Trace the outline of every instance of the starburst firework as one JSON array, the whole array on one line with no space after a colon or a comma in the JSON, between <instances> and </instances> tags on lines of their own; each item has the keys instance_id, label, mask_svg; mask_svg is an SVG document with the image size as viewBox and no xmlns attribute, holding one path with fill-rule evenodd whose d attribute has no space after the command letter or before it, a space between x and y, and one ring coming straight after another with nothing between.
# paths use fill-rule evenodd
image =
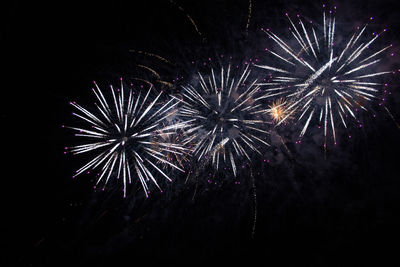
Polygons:
<instances>
[{"instance_id":1,"label":"starburst firework","mask_svg":"<svg viewBox=\"0 0 400 267\"><path fill-rule=\"evenodd\" d=\"M387 71L376 71L376 67L383 58L379 58L391 45L375 50L372 47L380 34L373 34L372 38L364 38L367 25L357 29L347 41L335 43L337 38L336 29L336 20L331 10L327 16L324 10L323 15L323 25L318 27L312 23L307 27L299 17L298 26L287 16L291 26L294 45L290 45L270 30L265 30L266 34L281 48L280 52L267 51L279 60L279 65L274 66L266 65L257 65L257 67L268 70L276 74L269 83L262 83L265 87L266 97L271 97L277 95L284 96L292 103L286 106L286 115L279 121L277 125L281 124L291 116L297 115L297 121L305 121L300 134L300 138L304 136L313 118L318 118L319 124L323 124L324 134L324 146L326 146L326 138L329 127L331 130L334 142L336 145L336 133L335 122L337 116L346 129L345 118L349 115L356 118L355 112L359 109L367 110L366 103L376 98L376 94L382 84L380 77L391 72Z\"/></svg>"},{"instance_id":2,"label":"starburst firework","mask_svg":"<svg viewBox=\"0 0 400 267\"><path fill-rule=\"evenodd\" d=\"M193 155L199 162L205 159L210 159L217 170L222 161L232 168L233 173L236 177L237 171L235 157L245 157L250 161L250 157L249 152L253 151L260 154L259 146L262 145L270 146L265 140L268 133L263 127L265 122L259 114L264 112L258 97L259 86L256 84L257 80L247 83L248 78L250 74L249 66L235 78L231 73L231 64L227 69L221 68L220 74L215 74L213 69L211 69L211 75L205 76L199 73L197 78L199 84L183 86L182 89L183 105L180 109L180 115L184 118L188 119L187 123L192 125L186 129L187 137L184 142L192 144Z\"/></svg>"},{"instance_id":3,"label":"starburst firework","mask_svg":"<svg viewBox=\"0 0 400 267\"><path fill-rule=\"evenodd\" d=\"M121 78L121 88L116 90L111 85L112 105L108 102L96 82L93 91L97 99L96 108L93 112L86 109L74 102L70 104L80 112L72 114L86 122L90 128L68 127L78 132L74 135L86 138L86 143L68 148L74 154L78 154L90 152L96 153L92 160L76 171L75 176L90 170L99 169L99 174L96 185L103 181L105 186L111 177L122 178L123 182L123 193L125 198L127 184L132 182L132 176L137 175L147 196L149 192L148 181L152 181L156 186L160 188L156 180L157 173L171 181L170 177L162 169L157 166L157 161L179 170L184 171L168 159L167 153L178 154L186 150L178 144L165 141L165 136L176 134L176 130L184 128L185 123L166 124L166 119L176 113L177 101L171 98L165 104L159 101L163 93L158 93L153 99L151 95L154 86L150 86L146 93L136 92L132 89L126 90Z\"/></svg>"},{"instance_id":4,"label":"starburst firework","mask_svg":"<svg viewBox=\"0 0 400 267\"><path fill-rule=\"evenodd\" d=\"M277 100L273 101L274 102L270 105L269 106L269 110L268 108L267 112L272 119L274 123L279 124L284 118L286 122L289 118L288 115L288 111L287 106L291 104L286 101L286 100L282 98L278 98Z\"/></svg>"}]
</instances>

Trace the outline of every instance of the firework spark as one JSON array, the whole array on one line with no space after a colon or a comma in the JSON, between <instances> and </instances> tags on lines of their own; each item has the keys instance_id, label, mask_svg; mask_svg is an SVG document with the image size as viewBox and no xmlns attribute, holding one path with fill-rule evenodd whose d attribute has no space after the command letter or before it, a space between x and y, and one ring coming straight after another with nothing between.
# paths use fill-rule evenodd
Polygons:
<instances>
[{"instance_id":1,"label":"firework spark","mask_svg":"<svg viewBox=\"0 0 400 267\"><path fill-rule=\"evenodd\" d=\"M122 178L123 182L123 193L125 198L127 184L132 182L132 176L136 175L139 179L147 197L149 192L148 181L150 181L160 188L156 180L156 173L160 174L171 182L171 178L155 163L161 162L183 172L183 169L168 160L168 153L176 154L183 153L186 149L178 144L165 141L165 136L173 135L177 129L185 128L185 123L164 124L168 118L176 113L176 107L179 102L171 98L167 103L161 103L160 98L163 93L158 93L155 98L150 97L154 87L150 86L146 94L137 93L131 89L127 90L121 78L121 89L115 89L111 86L112 101L108 101L96 83L93 91L97 99L96 108L93 112L86 109L74 102L70 104L80 112L72 114L84 121L90 126L85 128L67 127L77 132L75 136L84 137L88 141L84 144L75 146L68 149L74 154L78 154L90 152L97 152L93 159L76 171L75 176L96 169L100 170L96 185L103 181L105 186L111 177ZM153 149L155 144L158 149Z\"/></svg>"},{"instance_id":2,"label":"firework spark","mask_svg":"<svg viewBox=\"0 0 400 267\"><path fill-rule=\"evenodd\" d=\"M160 142L153 142L154 150L159 151L166 154L167 160L176 162L176 165L180 166L181 168L185 168L185 163L189 161L190 155L190 150L188 149L182 150L180 146L177 149L173 147L167 149L159 144L169 143L174 144L180 144L185 147L184 141L185 135L183 129L179 127L174 128L174 133L164 133L160 130L158 135L153 136ZM161 165L164 170L170 166L166 163L159 160L156 163ZM177 119L174 124L179 125L184 122Z\"/></svg>"},{"instance_id":3,"label":"firework spark","mask_svg":"<svg viewBox=\"0 0 400 267\"><path fill-rule=\"evenodd\" d=\"M227 69L221 68L220 74L215 74L213 69L211 69L211 75L205 76L198 74L198 84L194 86L190 85L182 86L183 105L180 109L180 115L191 123L191 127L186 129L187 138L185 142L193 144L193 156L199 161L210 158L217 171L222 161L231 167L235 177L237 173L237 163L234 157L245 157L250 161L249 150L261 154L258 146L263 145L270 146L264 139L268 132L263 129L264 121L259 114L264 111L257 98L259 87L256 80L247 84L247 80L250 74L249 66L237 77L231 77L231 66L229 65Z\"/></svg>"},{"instance_id":4,"label":"firework spark","mask_svg":"<svg viewBox=\"0 0 400 267\"><path fill-rule=\"evenodd\" d=\"M267 111L270 117L271 117L275 124L279 124L284 118L287 122L288 120L288 111L287 106L290 105L287 101L282 98L278 98L278 99L274 101L270 106L269 104L269 108Z\"/></svg>"},{"instance_id":5,"label":"firework spark","mask_svg":"<svg viewBox=\"0 0 400 267\"><path fill-rule=\"evenodd\" d=\"M170 1L170 3L176 6L181 12L185 13L185 14L187 18L193 26L195 29L197 33L200 37L202 37L202 33L200 32L198 27L193 18L180 6L175 2L171 0Z\"/></svg>"},{"instance_id":6,"label":"firework spark","mask_svg":"<svg viewBox=\"0 0 400 267\"><path fill-rule=\"evenodd\" d=\"M299 16L298 26L292 21L290 17L286 14L291 26L291 32L295 45L291 46L277 35L269 30L264 31L280 48L282 53L267 51L278 59L280 64L276 66L262 65L255 66L273 72L275 75L270 82L260 84L265 86L266 98L278 95L285 96L290 100L291 104L286 107L286 115L280 119L277 125L281 124L294 114L298 114L297 121L305 121L300 134L300 138L304 136L311 122L315 118L323 125L324 135L324 147L326 147L327 134L330 128L335 145L336 143L336 133L335 122L337 117L346 129L345 118L349 115L356 118L355 112L359 109L367 110L366 103L376 98L376 94L382 84L378 78L383 75L391 72L383 71L379 72L374 69L382 60L381 56L391 45L375 50L371 47L380 35L374 33L372 37L366 41L364 37L367 25L359 29L345 42L336 41L336 19L331 10L328 15L323 11L323 24L319 28L311 22L307 28Z\"/></svg>"}]
</instances>

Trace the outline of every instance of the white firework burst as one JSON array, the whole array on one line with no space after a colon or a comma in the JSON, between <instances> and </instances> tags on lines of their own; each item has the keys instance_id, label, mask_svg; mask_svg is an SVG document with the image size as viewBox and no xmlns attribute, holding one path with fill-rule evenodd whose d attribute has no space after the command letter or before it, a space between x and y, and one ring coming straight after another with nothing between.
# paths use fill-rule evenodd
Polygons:
<instances>
[{"instance_id":1,"label":"white firework burst","mask_svg":"<svg viewBox=\"0 0 400 267\"><path fill-rule=\"evenodd\" d=\"M286 15L290 23L294 46L290 45L270 30L265 30L266 34L280 47L280 52L268 51L274 57L278 59L279 65L274 66L266 65L255 65L275 74L270 82L259 84L265 86L266 96L272 97L277 95L284 96L292 103L286 106L287 117L283 118L278 124L282 123L288 118L296 114L298 122L303 121L304 125L300 133L300 138L304 136L311 122L315 117L323 126L325 148L327 134L330 128L335 145L336 143L335 122L337 117L346 129L345 118L349 115L356 118L355 111L359 109L367 110L367 102L377 98L376 94L382 85L381 76L390 73L390 71L376 71L376 67L382 60L381 56L391 45L384 47L379 47L375 51L373 47L374 43L380 35L374 33L371 38L364 37L367 26L360 27L345 41L339 43L336 32L336 19L331 10L328 15L323 11L323 24L318 26L310 22L308 28L299 17L297 26L286 13Z\"/></svg>"},{"instance_id":2,"label":"white firework burst","mask_svg":"<svg viewBox=\"0 0 400 267\"><path fill-rule=\"evenodd\" d=\"M70 104L80 112L72 114L82 120L89 126L85 128L75 127L67 127L78 132L75 136L86 138L86 143L68 148L74 154L93 152L95 156L86 164L76 171L75 176L94 169L99 169L99 174L96 185L104 180L105 186L111 177L122 178L124 198L126 195L127 183L131 183L133 175L138 177L147 197L150 190L146 182L150 181L160 188L156 180L157 174L159 174L171 182L171 178L156 164L160 162L183 172L181 168L168 160L167 153L179 154L186 150L178 144L165 142L158 136L163 136L175 134L177 128L184 128L184 123L166 124L166 119L176 113L176 107L179 102L172 98L162 104L159 100L163 93L158 93L154 98L150 95L154 86L150 86L147 92L128 90L124 88L124 84L121 78L121 88L116 90L111 86L112 101L107 101L96 82L93 91L98 102L93 112L74 102Z\"/></svg>"},{"instance_id":3,"label":"white firework burst","mask_svg":"<svg viewBox=\"0 0 400 267\"><path fill-rule=\"evenodd\" d=\"M247 83L250 72L248 65L243 72L236 76L231 74L231 64L227 69L221 68L221 70L217 75L211 68L211 75L204 76L199 73L197 85L188 85L182 87L182 100L183 104L179 112L180 116L186 119L191 126L185 129L187 137L183 143L192 145L192 154L198 162L205 160L210 159L217 170L223 161L227 166L231 166L234 176L237 176L237 164L236 157L244 157L251 161L249 153L253 151L260 154L259 147L262 145L270 146L265 140L268 133L264 128L265 121L261 118L260 114L266 111L262 109L262 105L257 97L259 89L257 84L257 80Z\"/></svg>"}]
</instances>

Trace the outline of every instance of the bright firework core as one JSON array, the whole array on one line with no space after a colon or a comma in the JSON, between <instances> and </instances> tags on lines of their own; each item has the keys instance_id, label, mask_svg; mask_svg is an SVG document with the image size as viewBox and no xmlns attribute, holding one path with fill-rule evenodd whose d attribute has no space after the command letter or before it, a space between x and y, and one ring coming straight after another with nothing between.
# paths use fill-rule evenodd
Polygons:
<instances>
[{"instance_id":1,"label":"bright firework core","mask_svg":"<svg viewBox=\"0 0 400 267\"><path fill-rule=\"evenodd\" d=\"M286 118L287 113L286 104L287 106L287 104L283 98L279 98L270 105L269 104L269 108L267 111L269 115L275 123L278 123L285 118L287 122L288 120L288 118Z\"/></svg>"}]
</instances>

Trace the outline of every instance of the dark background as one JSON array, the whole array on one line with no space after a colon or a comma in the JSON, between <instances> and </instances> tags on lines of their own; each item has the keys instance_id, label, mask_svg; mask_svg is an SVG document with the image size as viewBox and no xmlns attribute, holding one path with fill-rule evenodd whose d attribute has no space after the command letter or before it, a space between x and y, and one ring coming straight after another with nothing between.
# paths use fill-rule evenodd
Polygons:
<instances>
[{"instance_id":1,"label":"dark background","mask_svg":"<svg viewBox=\"0 0 400 267\"><path fill-rule=\"evenodd\" d=\"M183 186L183 177L177 177L176 186L167 187L164 194L156 192L146 201L140 190L123 200L119 185L111 185L105 192L93 190L94 178L87 174L73 180L70 175L82 164L82 159L63 154L64 147L74 143L73 134L60 125L73 123L69 101L75 100L84 105L92 103L91 87L93 79L104 85L118 82L118 77L143 77L147 75L136 64L145 64L155 67L168 82L177 77L190 77L193 73L191 61L197 66L210 57L215 61L222 53L240 61L260 55L268 41L259 29L267 25L277 32L285 32L287 22L283 15L285 11L299 12L316 20L321 18L321 3L294 1L252 1L252 15L247 33L248 1L178 1L174 4L168 1L86 1L23 2L15 0L1 6L1 61L3 66L1 91L2 159L1 175L3 232L1 242L6 249L2 251L1 261L3 266L101 266L180 263L187 264L207 264L218 261L248 264L259 261L263 264L322 266L347 266L386 265L392 261L398 262L400 213L399 142L400 131L382 108L376 107L376 118L366 115L366 126L361 129L351 129L352 139L348 140L342 135L337 148L329 147L326 160L320 144L306 139L300 147L288 142L292 155L285 153L283 147L277 147L272 154L268 154L269 164L255 160L253 167L257 190L257 221L255 234L252 239L254 208L253 191L249 171L243 171L237 179L220 177L215 184L200 183L195 196L193 182ZM363 23L373 16L372 27L389 29L385 39L397 50L400 44L399 4L395 1L337 1L337 17L343 21L342 27L353 27L352 22ZM396 119L400 119L398 79L393 77L390 84L391 94L386 103ZM130 48L156 53L176 63L172 66L136 53L129 52ZM398 55L385 63L389 69L397 69ZM185 12L195 20L201 35L196 32Z\"/></svg>"}]
</instances>

